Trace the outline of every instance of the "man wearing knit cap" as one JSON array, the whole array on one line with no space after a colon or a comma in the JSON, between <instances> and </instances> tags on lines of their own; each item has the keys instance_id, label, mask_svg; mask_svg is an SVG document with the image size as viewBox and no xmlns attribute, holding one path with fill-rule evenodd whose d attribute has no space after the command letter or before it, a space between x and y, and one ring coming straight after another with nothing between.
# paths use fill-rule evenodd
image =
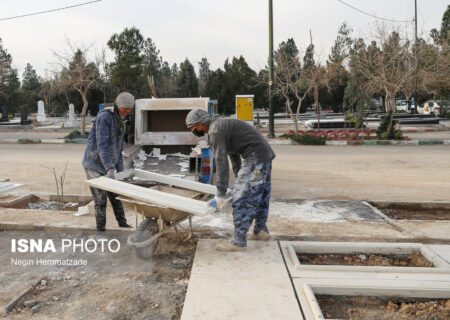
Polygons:
<instances>
[{"instance_id":1,"label":"man wearing knit cap","mask_svg":"<svg viewBox=\"0 0 450 320\"><path fill-rule=\"evenodd\" d=\"M122 92L117 96L113 107L109 107L105 108L98 113L91 130L88 141L82 164L85 169L88 179L92 179L104 176L113 179L115 178L115 172L122 172L124 168L122 153L124 141L124 136L126 120L127 115L133 110L135 101L134 96L127 92ZM106 213L107 197L110 201L119 227L131 228L126 219L122 203L116 199L117 195L97 188L90 187L94 200L97 231L104 232L106 224Z\"/></svg>"},{"instance_id":2,"label":"man wearing knit cap","mask_svg":"<svg viewBox=\"0 0 450 320\"><path fill-rule=\"evenodd\" d=\"M266 140L253 126L239 119L208 114L205 110L194 109L186 116L186 124L193 134L200 137L208 133L209 145L214 148L214 159L217 171L216 187L217 185L216 203L219 210L223 210L225 203L224 199L227 191L229 180L229 170L228 157L230 158L236 181L232 193L233 220L235 228L233 238L218 244L215 248L220 251L238 251L245 250L247 244L247 234L253 221L255 221L253 232L248 238L252 240L268 240L269 232L266 224L268 215L271 186L271 167L275 154Z\"/></svg>"}]
</instances>

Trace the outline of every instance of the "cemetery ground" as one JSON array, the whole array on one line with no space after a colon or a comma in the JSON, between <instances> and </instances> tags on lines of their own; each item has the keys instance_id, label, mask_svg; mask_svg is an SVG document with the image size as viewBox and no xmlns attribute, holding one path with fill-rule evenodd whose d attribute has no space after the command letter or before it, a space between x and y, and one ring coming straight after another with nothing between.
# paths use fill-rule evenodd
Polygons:
<instances>
[{"instance_id":1,"label":"cemetery ground","mask_svg":"<svg viewBox=\"0 0 450 320\"><path fill-rule=\"evenodd\" d=\"M83 269L71 272L51 272L44 270L26 273L18 269L0 273L0 306L7 303L39 278L44 280L25 296L8 315L7 319L144 319L180 319L198 239L228 237L229 229L222 232L208 232L199 229L191 241L183 244L174 233L162 238L153 259L151 271L133 269L128 256L119 257L115 262L130 267L117 270L115 266L100 259L92 262L91 268L96 270ZM272 183L272 201L287 200L352 200L428 202L447 202L450 182L446 173L450 171L450 151L446 145L415 146L318 146L272 145L277 157L273 162ZM54 178L48 168L55 168L57 173L61 172L68 160L65 188L67 194L89 195L89 190L85 183L85 173L81 165L85 145L59 144L0 144L1 165L0 177L9 178L12 182L26 185L9 193L15 195L35 194L43 199L56 192ZM353 222L343 223L283 223L283 219L269 219L269 228L276 230L276 235L289 235L292 240L331 240L348 236L352 241L365 240L369 234L377 241L396 238L398 226L384 225L380 227L370 223ZM22 210L14 211L1 209L0 222L5 219L41 224L52 223L55 211L43 211L32 218L27 219L34 210ZM413 226L403 225L402 241L410 240L421 234L419 223ZM66 223L94 226L94 215L74 217L69 213ZM445 233L434 225L426 234L441 235ZM108 226L115 227L114 219L110 212L108 218ZM1 232L0 241L6 241L7 232ZM221 218L231 221L230 215ZM440 227L448 230L448 223ZM54 133L48 133L49 138L54 137Z\"/></svg>"}]
</instances>

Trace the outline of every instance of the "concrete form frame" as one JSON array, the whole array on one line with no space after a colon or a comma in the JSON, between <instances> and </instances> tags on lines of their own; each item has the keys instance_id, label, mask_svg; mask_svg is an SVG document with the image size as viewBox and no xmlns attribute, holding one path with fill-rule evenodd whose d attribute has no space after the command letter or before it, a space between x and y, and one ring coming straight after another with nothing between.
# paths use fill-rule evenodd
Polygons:
<instances>
[{"instance_id":1,"label":"concrete form frame","mask_svg":"<svg viewBox=\"0 0 450 320\"><path fill-rule=\"evenodd\" d=\"M317 301L316 295L324 294L325 295L365 296L393 297L410 298L419 298L446 299L450 298L450 288L434 289L420 287L420 283L413 283L409 286L402 286L397 283L393 282L380 283L375 286L367 285L369 284L356 286L351 284L347 286L332 286L312 284L307 284L296 279L294 282L296 291L304 314L305 320L324 320L325 318Z\"/></svg>"},{"instance_id":2,"label":"concrete form frame","mask_svg":"<svg viewBox=\"0 0 450 320\"><path fill-rule=\"evenodd\" d=\"M409 273L413 272L428 273L446 273L450 275L450 267L448 263L437 254L422 244L418 243L366 243L362 242L358 243L340 242L281 242L281 246L283 253L287 258L286 260L288 268L293 276L303 273L305 271L348 272L375 272L398 273ZM297 256L297 252L305 253L352 254L407 254L418 251L429 261L434 265L430 268L416 267L388 267L366 266L350 266L328 265L309 265L301 264Z\"/></svg>"},{"instance_id":3,"label":"concrete form frame","mask_svg":"<svg viewBox=\"0 0 450 320\"><path fill-rule=\"evenodd\" d=\"M448 262L441 257L438 252L420 243L371 243L337 242L316 242L282 241L280 245L302 309L305 320L321 320L325 319L316 298L318 294L335 295L374 296L389 296L419 298L450 298L450 267ZM308 253L353 253L368 254L372 253L387 254L401 254L408 253L419 250L428 260L432 262L434 267L426 268L402 267L376 267L301 265L297 257L297 252Z\"/></svg>"},{"instance_id":4,"label":"concrete form frame","mask_svg":"<svg viewBox=\"0 0 450 320\"><path fill-rule=\"evenodd\" d=\"M196 145L199 141L206 140L205 136L200 138L195 136L189 131L167 131L162 132L148 131L147 127L148 113L154 111L177 111L184 110L201 109L208 112L208 106L209 98L157 98L153 99L140 99L136 100L135 120L135 145Z\"/></svg>"}]
</instances>

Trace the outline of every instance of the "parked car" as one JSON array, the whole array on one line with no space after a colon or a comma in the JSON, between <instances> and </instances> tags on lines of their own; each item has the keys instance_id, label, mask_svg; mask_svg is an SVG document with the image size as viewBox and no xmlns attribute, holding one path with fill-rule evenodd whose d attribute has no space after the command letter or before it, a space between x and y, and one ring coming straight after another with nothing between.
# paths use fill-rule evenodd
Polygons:
<instances>
[{"instance_id":1,"label":"parked car","mask_svg":"<svg viewBox=\"0 0 450 320\"><path fill-rule=\"evenodd\" d=\"M411 113L415 113L416 106L413 101L409 100L397 100L396 103L396 111Z\"/></svg>"},{"instance_id":2,"label":"parked car","mask_svg":"<svg viewBox=\"0 0 450 320\"><path fill-rule=\"evenodd\" d=\"M429 114L437 116L439 116L439 115L441 108L437 101L433 100L429 100L419 106L418 111L419 114Z\"/></svg>"}]
</instances>

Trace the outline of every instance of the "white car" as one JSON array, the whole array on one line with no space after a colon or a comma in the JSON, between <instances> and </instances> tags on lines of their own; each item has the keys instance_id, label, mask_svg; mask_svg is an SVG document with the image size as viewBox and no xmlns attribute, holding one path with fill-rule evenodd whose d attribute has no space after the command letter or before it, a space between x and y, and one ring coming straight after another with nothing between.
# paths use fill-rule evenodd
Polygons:
<instances>
[{"instance_id":1,"label":"white car","mask_svg":"<svg viewBox=\"0 0 450 320\"><path fill-rule=\"evenodd\" d=\"M418 107L418 113L421 114L430 114L432 115L439 116L440 110L441 110L441 106L434 100L431 100L427 101Z\"/></svg>"},{"instance_id":2,"label":"white car","mask_svg":"<svg viewBox=\"0 0 450 320\"><path fill-rule=\"evenodd\" d=\"M397 100L396 103L396 109L397 111L401 111L411 113L411 109L415 109L415 105L413 105L411 100Z\"/></svg>"}]
</instances>

